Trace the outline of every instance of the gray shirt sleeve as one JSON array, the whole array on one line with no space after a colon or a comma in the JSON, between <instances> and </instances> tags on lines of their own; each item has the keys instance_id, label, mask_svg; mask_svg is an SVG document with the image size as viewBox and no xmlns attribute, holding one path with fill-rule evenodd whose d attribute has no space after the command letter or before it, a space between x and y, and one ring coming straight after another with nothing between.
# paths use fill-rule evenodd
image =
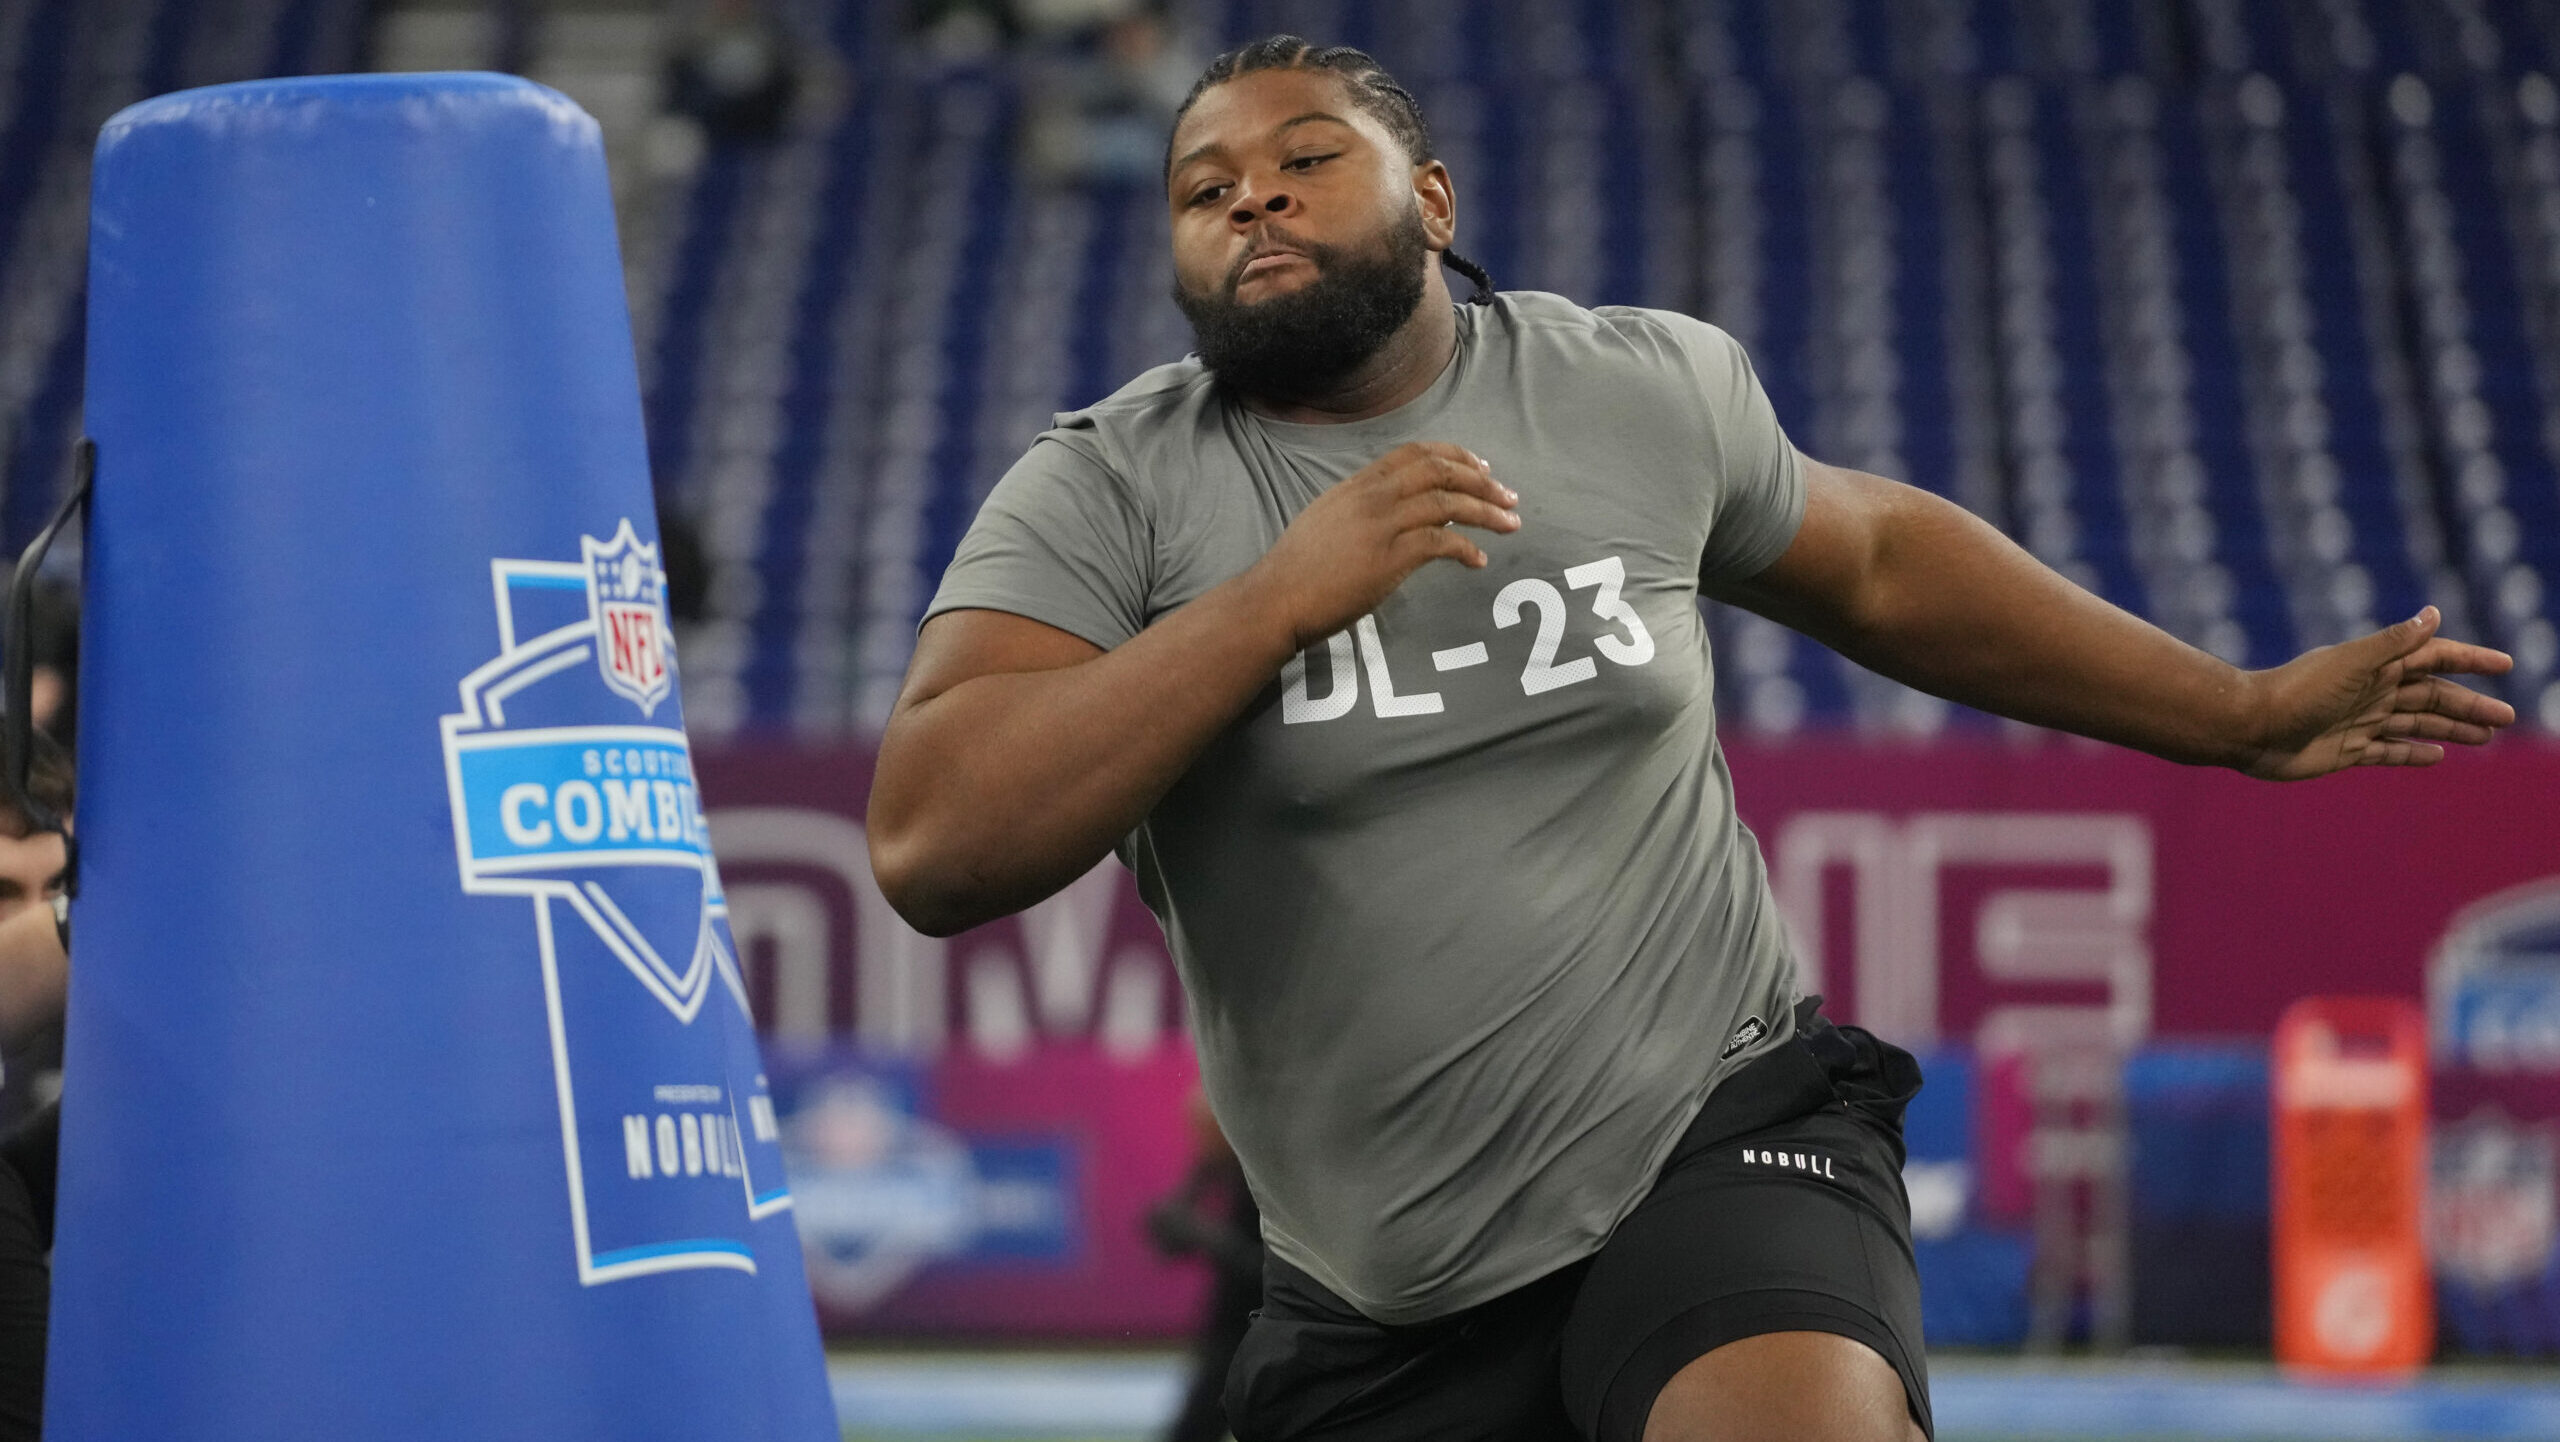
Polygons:
<instances>
[{"instance_id":1,"label":"gray shirt sleeve","mask_svg":"<svg viewBox=\"0 0 2560 1442\"><path fill-rule=\"evenodd\" d=\"M1155 567L1151 525L1123 478L1083 448L1050 431L1039 438L994 488L960 543L924 619L949 611L974 608L1010 612L1066 631L1107 650L1132 638L1145 626Z\"/></svg>"},{"instance_id":2,"label":"gray shirt sleeve","mask_svg":"<svg viewBox=\"0 0 2560 1442\"><path fill-rule=\"evenodd\" d=\"M1708 420L1711 474L1709 489L1712 511L1701 566L1702 581L1746 578L1767 568L1786 550L1800 528L1805 508L1805 483L1798 453L1783 430L1745 352L1727 332L1704 322L1681 316L1674 332L1690 356Z\"/></svg>"}]
</instances>

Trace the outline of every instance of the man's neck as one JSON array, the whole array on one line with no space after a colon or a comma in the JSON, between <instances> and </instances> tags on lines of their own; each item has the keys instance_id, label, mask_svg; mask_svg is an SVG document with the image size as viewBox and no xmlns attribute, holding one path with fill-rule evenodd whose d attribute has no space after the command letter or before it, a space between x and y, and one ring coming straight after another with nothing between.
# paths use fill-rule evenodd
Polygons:
<instances>
[{"instance_id":1,"label":"man's neck","mask_svg":"<svg viewBox=\"0 0 2560 1442\"><path fill-rule=\"evenodd\" d=\"M1254 413L1279 421L1312 424L1343 423L1368 419L1395 410L1428 390L1451 361L1457 342L1457 322L1444 278L1435 264L1426 276L1424 292L1413 313L1367 361L1333 387L1319 393L1302 396L1247 395L1242 401Z\"/></svg>"}]
</instances>

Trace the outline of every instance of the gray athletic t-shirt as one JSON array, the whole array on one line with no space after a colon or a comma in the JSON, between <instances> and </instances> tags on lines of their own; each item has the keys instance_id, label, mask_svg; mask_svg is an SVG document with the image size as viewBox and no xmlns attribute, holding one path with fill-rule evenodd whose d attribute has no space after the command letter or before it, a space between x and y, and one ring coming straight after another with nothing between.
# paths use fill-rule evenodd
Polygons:
<instances>
[{"instance_id":1,"label":"gray athletic t-shirt","mask_svg":"<svg viewBox=\"0 0 2560 1442\"><path fill-rule=\"evenodd\" d=\"M1379 1322L1417 1322L1489 1299L1593 1252L1641 1196L1715 1082L1788 1032L1795 974L1755 841L1738 819L1715 733L1708 640L1696 605L1700 576L1749 576L1784 551L1804 513L1801 469L1742 351L1724 332L1687 316L1508 291L1486 307L1460 306L1457 355L1428 392L1386 416L1334 425L1262 419L1222 394L1194 358L1156 369L1043 434L994 489L958 550L927 615L978 607L1026 615L1108 649L1253 564L1315 496L1405 441L1445 441L1471 448L1521 497L1518 533L1474 535L1489 568L1432 562L1357 626L1300 656L1200 758L1121 847L1184 978L1207 1094L1260 1202L1268 1245Z\"/></svg>"}]
</instances>

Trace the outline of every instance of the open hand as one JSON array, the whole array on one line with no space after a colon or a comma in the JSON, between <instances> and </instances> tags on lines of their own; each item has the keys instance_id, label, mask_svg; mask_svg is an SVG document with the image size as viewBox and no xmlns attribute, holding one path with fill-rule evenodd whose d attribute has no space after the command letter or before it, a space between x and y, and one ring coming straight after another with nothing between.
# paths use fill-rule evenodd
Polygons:
<instances>
[{"instance_id":1,"label":"open hand","mask_svg":"<svg viewBox=\"0 0 2560 1442\"><path fill-rule=\"evenodd\" d=\"M2425 766L2443 759L2443 743L2481 745L2516 719L2510 705L2443 678L2451 674L2502 675L2514 664L2504 652L2437 637L2441 613L2428 605L2417 616L2358 639L2308 652L2283 666L2253 674L2261 741L2239 768L2263 779L2304 779L2355 766Z\"/></svg>"}]
</instances>

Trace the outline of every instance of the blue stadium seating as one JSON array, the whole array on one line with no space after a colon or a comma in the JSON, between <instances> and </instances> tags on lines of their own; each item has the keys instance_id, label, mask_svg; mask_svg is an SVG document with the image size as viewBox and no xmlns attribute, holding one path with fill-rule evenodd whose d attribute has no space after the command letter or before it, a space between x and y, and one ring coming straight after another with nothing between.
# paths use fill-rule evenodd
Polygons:
<instances>
[{"instance_id":1,"label":"blue stadium seating","mask_svg":"<svg viewBox=\"0 0 2560 1442\"><path fill-rule=\"evenodd\" d=\"M98 128L118 107L170 89L255 77L354 69L366 7L354 0L11 0L0 4L0 478L0 534L16 546L38 528L68 476L70 445L77 432L85 334L82 278L89 156Z\"/></svg>"},{"instance_id":2,"label":"blue stadium seating","mask_svg":"<svg viewBox=\"0 0 2560 1442\"><path fill-rule=\"evenodd\" d=\"M1969 505L2104 595L2231 659L2262 665L2435 601L2455 628L2516 650L2520 671L2500 689L2543 726L2560 730L2560 137L2560 4L2457 6L2418 0L1933 0L1189 0L1174 8L1197 52L1281 28L1371 47L1423 96L1461 189L1463 246L1507 285L1698 312L1744 339L1789 430L1815 455L1886 470ZM923 603L977 502L1053 411L1086 402L1187 346L1150 186L1049 184L1017 162L1026 78L1013 62L937 63L904 39L897 5L811 0L781 9L847 78L774 144L719 144L651 218L660 258L635 269L634 304L660 494L698 523L711 564L710 617L685 636L689 702L702 729L844 733L885 716ZM23 539L58 489L79 403L79 212L87 141L113 106L175 85L354 63L359 0L0 0L0 539ZM1719 612L1720 680L1737 726L1772 733L1825 724L1924 734L1977 719L1859 674L1815 644Z\"/></svg>"},{"instance_id":3,"label":"blue stadium seating","mask_svg":"<svg viewBox=\"0 0 2560 1442\"><path fill-rule=\"evenodd\" d=\"M2551 683L2547 553L2560 539L2544 375L2559 339L2538 209L2560 179L2518 159L2554 127L2519 108L2555 26L2547 5L2494 11L2491 45L2441 7L2379 3L2107 6L2024 0L1918 6L1766 0L1329 5L1234 2L1186 12L1204 46L1284 27L1372 46L1425 96L1462 186L1465 246L1508 284L1700 312L1744 337L1789 428L1819 455L1878 467L1971 504L2107 596L2235 659L2262 665L2433 601L2528 661L2507 691L2535 715ZM952 212L853 266L847 284L942 296L928 321L942 341L829 333L795 355L828 375L827 344L871 344L927 366L931 385L896 366L787 414L787 434L865 417L879 441L850 470L805 471L789 439L728 468L698 447L660 482L709 515L724 484L762 498L756 548L714 549L720 562L760 577L722 624L754 638L693 662L719 724L826 731L877 723L892 693L908 630L971 508L1052 408L1079 404L1183 346L1150 197L1119 190L1078 196L1080 260L1047 263L1063 294L1030 294L1007 278L1038 264L1030 217L1062 205L1010 166L1003 136L1014 79L1000 68L935 73L872 31L873 105L914 108L932 135L874 152L916 214ZM1927 732L1967 718L1854 674L1819 647L1719 615L1727 696L1748 728L1841 724ZM2393 86L2442 90L2417 134L2438 149L2431 202L2373 158L2404 140ZM692 435L718 396L682 387L688 331L666 326L652 402L663 435ZM1068 328L1041 372L987 352L994 311L1025 307ZM804 491L840 487L887 527L806 532ZM2426 315L2457 319L2472 387L2449 396ZM693 270L746 267L758 237L812 229L731 227L731 252L694 245ZM2435 270L2411 265L2412 216L2449 211ZM714 166L690 198L701 226L719 228L734 185ZM846 608L821 618L802 605L803 577L839 572ZM665 292L671 313L709 285L679 274ZM2495 493L2482 490L2478 452L2502 468ZM965 144L943 100L964 94Z\"/></svg>"}]
</instances>

